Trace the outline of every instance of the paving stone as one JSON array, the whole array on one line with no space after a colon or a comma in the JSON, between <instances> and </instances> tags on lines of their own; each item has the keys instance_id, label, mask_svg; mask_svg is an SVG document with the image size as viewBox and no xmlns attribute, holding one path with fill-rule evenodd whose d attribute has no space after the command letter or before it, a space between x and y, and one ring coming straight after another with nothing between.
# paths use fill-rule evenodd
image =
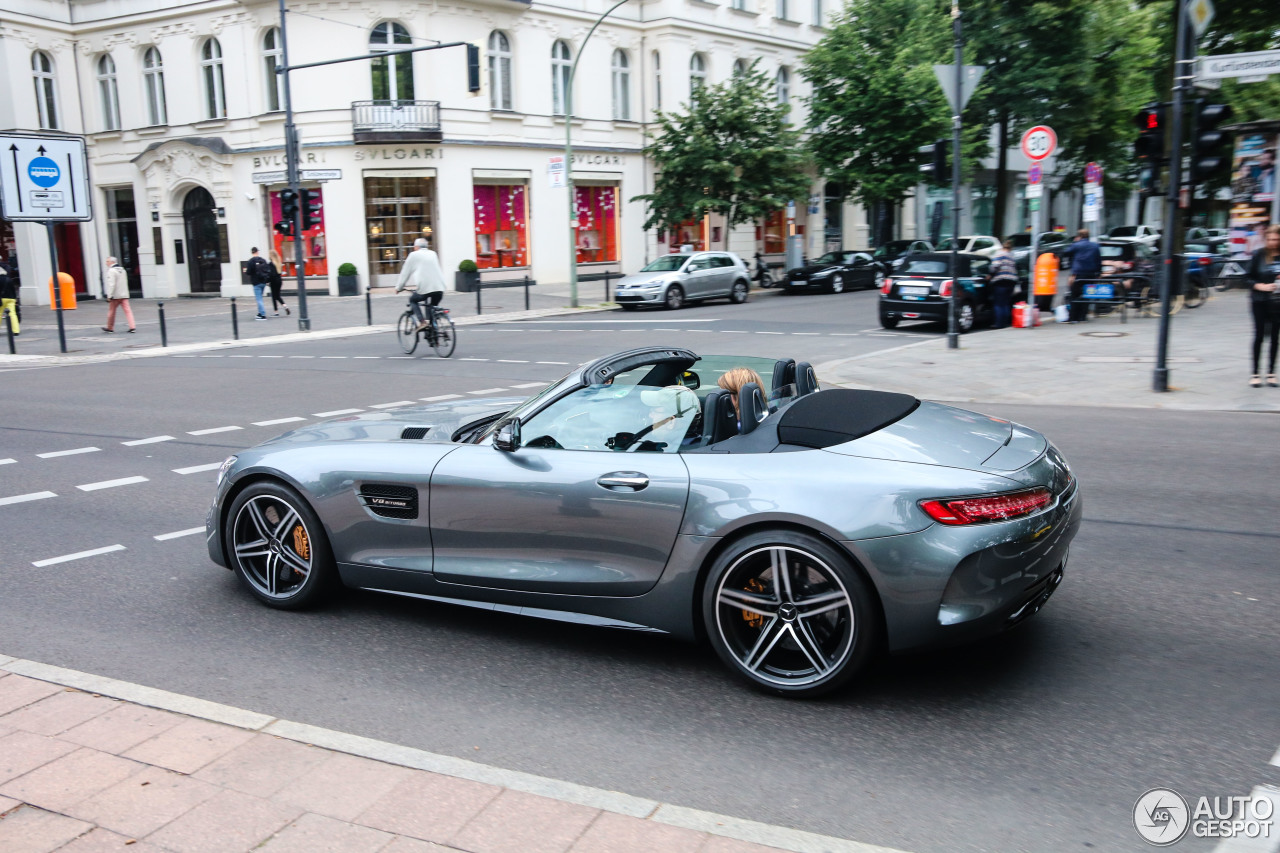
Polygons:
<instances>
[{"instance_id":1,"label":"paving stone","mask_svg":"<svg viewBox=\"0 0 1280 853\"><path fill-rule=\"evenodd\" d=\"M26 732L16 731L0 739L0 785L12 780L75 750L75 745L51 738Z\"/></svg>"},{"instance_id":2,"label":"paving stone","mask_svg":"<svg viewBox=\"0 0 1280 853\"><path fill-rule=\"evenodd\" d=\"M2 815L8 811L20 805L19 801L5 797L0 796L0 815Z\"/></svg>"},{"instance_id":3,"label":"paving stone","mask_svg":"<svg viewBox=\"0 0 1280 853\"><path fill-rule=\"evenodd\" d=\"M128 750L123 756L182 773L191 774L251 739L254 733L228 726L197 719L188 719L178 725Z\"/></svg>"},{"instance_id":4,"label":"paving stone","mask_svg":"<svg viewBox=\"0 0 1280 853\"><path fill-rule=\"evenodd\" d=\"M61 739L106 752L119 754L180 724L190 718L169 712L126 703L122 703L106 713L81 724L63 733Z\"/></svg>"},{"instance_id":5,"label":"paving stone","mask_svg":"<svg viewBox=\"0 0 1280 853\"><path fill-rule=\"evenodd\" d=\"M720 836L712 836L698 853L776 853L778 848L770 847Z\"/></svg>"},{"instance_id":6,"label":"paving stone","mask_svg":"<svg viewBox=\"0 0 1280 853\"><path fill-rule=\"evenodd\" d=\"M305 810L342 820L352 820L397 786L412 776L415 771L362 758L343 754L333 754L305 775L276 794L273 799L292 804Z\"/></svg>"},{"instance_id":7,"label":"paving stone","mask_svg":"<svg viewBox=\"0 0 1280 853\"><path fill-rule=\"evenodd\" d=\"M162 849L144 842L100 828L96 828L59 849L58 853L166 853Z\"/></svg>"},{"instance_id":8,"label":"paving stone","mask_svg":"<svg viewBox=\"0 0 1280 853\"><path fill-rule=\"evenodd\" d=\"M78 691L64 690L0 717L0 724L39 734L56 735L105 713L117 705L116 701Z\"/></svg>"},{"instance_id":9,"label":"paving stone","mask_svg":"<svg viewBox=\"0 0 1280 853\"><path fill-rule=\"evenodd\" d=\"M90 821L110 830L136 838L143 838L217 794L218 790L215 786L158 767L149 767L129 778L71 807L67 811L71 816Z\"/></svg>"},{"instance_id":10,"label":"paving stone","mask_svg":"<svg viewBox=\"0 0 1280 853\"><path fill-rule=\"evenodd\" d=\"M88 748L81 748L0 786L0 792L38 807L62 813L71 806L127 778L143 769L142 765Z\"/></svg>"},{"instance_id":11,"label":"paving stone","mask_svg":"<svg viewBox=\"0 0 1280 853\"><path fill-rule=\"evenodd\" d=\"M600 812L595 809L506 789L447 843L475 853L561 853L570 849Z\"/></svg>"},{"instance_id":12,"label":"paving stone","mask_svg":"<svg viewBox=\"0 0 1280 853\"><path fill-rule=\"evenodd\" d=\"M5 714L65 690L62 686L12 674L0 682L0 714Z\"/></svg>"},{"instance_id":13,"label":"paving stone","mask_svg":"<svg viewBox=\"0 0 1280 853\"><path fill-rule=\"evenodd\" d=\"M389 832L430 841L444 842L453 836L502 792L500 787L431 773L419 772L389 792L356 818L355 822Z\"/></svg>"},{"instance_id":14,"label":"paving stone","mask_svg":"<svg viewBox=\"0 0 1280 853\"><path fill-rule=\"evenodd\" d=\"M434 843L407 837L399 836L390 844L378 853L456 853L457 848L445 847Z\"/></svg>"},{"instance_id":15,"label":"paving stone","mask_svg":"<svg viewBox=\"0 0 1280 853\"><path fill-rule=\"evenodd\" d=\"M708 838L705 834L687 829L648 821L633 817L604 812L599 816L571 848L572 853L632 853L636 851L661 851L665 853L697 853Z\"/></svg>"},{"instance_id":16,"label":"paving stone","mask_svg":"<svg viewBox=\"0 0 1280 853\"><path fill-rule=\"evenodd\" d=\"M0 818L0 849L6 853L48 853L59 848L92 828L90 824L62 815L29 806L23 806Z\"/></svg>"},{"instance_id":17,"label":"paving stone","mask_svg":"<svg viewBox=\"0 0 1280 853\"><path fill-rule=\"evenodd\" d=\"M294 741L258 733L250 740L193 774L196 778L244 793L269 798L286 785L324 762L332 753Z\"/></svg>"},{"instance_id":18,"label":"paving stone","mask_svg":"<svg viewBox=\"0 0 1280 853\"><path fill-rule=\"evenodd\" d=\"M308 813L279 831L259 849L264 853L380 853L394 837L382 832L320 815Z\"/></svg>"},{"instance_id":19,"label":"paving stone","mask_svg":"<svg viewBox=\"0 0 1280 853\"><path fill-rule=\"evenodd\" d=\"M226 853L251 850L302 814L298 808L232 791L222 791L151 835L146 840L177 853Z\"/></svg>"}]
</instances>

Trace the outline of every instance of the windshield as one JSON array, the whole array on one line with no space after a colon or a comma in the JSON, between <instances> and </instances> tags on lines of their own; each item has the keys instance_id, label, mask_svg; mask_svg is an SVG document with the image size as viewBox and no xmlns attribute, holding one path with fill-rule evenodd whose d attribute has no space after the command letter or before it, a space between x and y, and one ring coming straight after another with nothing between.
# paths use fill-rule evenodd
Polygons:
<instances>
[{"instance_id":1,"label":"windshield","mask_svg":"<svg viewBox=\"0 0 1280 853\"><path fill-rule=\"evenodd\" d=\"M1101 244L1099 247L1101 257L1109 259L1124 258L1126 247L1114 245Z\"/></svg>"},{"instance_id":2,"label":"windshield","mask_svg":"<svg viewBox=\"0 0 1280 853\"><path fill-rule=\"evenodd\" d=\"M934 260L912 259L907 262L901 272L908 275L944 275L947 273L948 265L946 261L940 260Z\"/></svg>"},{"instance_id":3,"label":"windshield","mask_svg":"<svg viewBox=\"0 0 1280 853\"><path fill-rule=\"evenodd\" d=\"M882 245L875 250L873 257L879 259L887 257L896 257L906 251L909 246L909 241L892 241Z\"/></svg>"},{"instance_id":4,"label":"windshield","mask_svg":"<svg viewBox=\"0 0 1280 853\"><path fill-rule=\"evenodd\" d=\"M813 265L825 265L838 264L842 263L842 258L841 253L833 252L829 252L819 257L812 262Z\"/></svg>"},{"instance_id":5,"label":"windshield","mask_svg":"<svg viewBox=\"0 0 1280 853\"><path fill-rule=\"evenodd\" d=\"M1008 239L1014 248L1025 248L1031 246L1031 235L1027 234L1016 234L1008 237Z\"/></svg>"},{"instance_id":6,"label":"windshield","mask_svg":"<svg viewBox=\"0 0 1280 853\"><path fill-rule=\"evenodd\" d=\"M1109 232L1108 236L1113 237L1132 237L1137 236L1138 230L1136 226L1120 226L1115 228L1114 228Z\"/></svg>"},{"instance_id":7,"label":"windshield","mask_svg":"<svg viewBox=\"0 0 1280 853\"><path fill-rule=\"evenodd\" d=\"M688 255L673 254L657 258L642 268L641 272L666 271L675 271L680 269L688 259Z\"/></svg>"}]
</instances>

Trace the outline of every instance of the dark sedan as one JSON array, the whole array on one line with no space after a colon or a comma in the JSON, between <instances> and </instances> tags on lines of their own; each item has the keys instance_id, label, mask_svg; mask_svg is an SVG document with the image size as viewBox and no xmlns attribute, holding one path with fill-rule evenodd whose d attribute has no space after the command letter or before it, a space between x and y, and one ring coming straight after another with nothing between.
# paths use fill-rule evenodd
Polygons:
<instances>
[{"instance_id":1,"label":"dark sedan","mask_svg":"<svg viewBox=\"0 0 1280 853\"><path fill-rule=\"evenodd\" d=\"M1019 273L1025 276L1029 274L1031 266L1032 240L1032 235L1026 232L1010 235L1006 238L1012 243L1012 251ZM1040 233L1037 247L1039 255L1047 252L1059 255L1064 248L1070 244L1070 237L1064 232L1049 231Z\"/></svg>"},{"instance_id":2,"label":"dark sedan","mask_svg":"<svg viewBox=\"0 0 1280 853\"><path fill-rule=\"evenodd\" d=\"M991 259L981 255L967 253L957 254L958 275L952 275L951 253L930 253L911 256L895 274L887 278L881 288L879 311L880 324L887 329L895 328L903 319L946 323L948 319L948 306L954 294L956 305L957 329L965 334L980 322L989 322L993 315L988 283Z\"/></svg>"},{"instance_id":3,"label":"dark sedan","mask_svg":"<svg viewBox=\"0 0 1280 853\"><path fill-rule=\"evenodd\" d=\"M876 248L872 255L874 259L887 267L890 274L904 263L907 257L917 254L931 252L935 249L932 244L924 240L894 240L882 244Z\"/></svg>"},{"instance_id":4,"label":"dark sedan","mask_svg":"<svg viewBox=\"0 0 1280 853\"><path fill-rule=\"evenodd\" d=\"M853 289L879 288L883 282L886 274L885 266L876 261L869 251L845 250L826 253L803 267L790 270L783 285L788 293L809 290L817 290L830 293L838 293Z\"/></svg>"}]
</instances>

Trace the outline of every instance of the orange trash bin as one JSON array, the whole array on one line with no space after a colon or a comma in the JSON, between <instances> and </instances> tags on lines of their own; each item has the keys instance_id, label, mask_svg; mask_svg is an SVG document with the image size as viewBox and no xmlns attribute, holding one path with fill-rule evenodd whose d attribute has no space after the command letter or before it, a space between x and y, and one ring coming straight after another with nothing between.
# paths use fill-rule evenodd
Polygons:
<instances>
[{"instance_id":1,"label":"orange trash bin","mask_svg":"<svg viewBox=\"0 0 1280 853\"><path fill-rule=\"evenodd\" d=\"M1059 269L1059 264L1057 256L1049 252L1044 252L1036 260L1034 274L1034 294L1040 296L1055 295L1057 290L1057 281Z\"/></svg>"},{"instance_id":2,"label":"orange trash bin","mask_svg":"<svg viewBox=\"0 0 1280 853\"><path fill-rule=\"evenodd\" d=\"M75 281L70 274L63 272L58 272L58 278L61 294L61 307L69 311L77 308L76 298ZM50 308L56 310L58 306L56 303L52 276L49 280Z\"/></svg>"}]
</instances>

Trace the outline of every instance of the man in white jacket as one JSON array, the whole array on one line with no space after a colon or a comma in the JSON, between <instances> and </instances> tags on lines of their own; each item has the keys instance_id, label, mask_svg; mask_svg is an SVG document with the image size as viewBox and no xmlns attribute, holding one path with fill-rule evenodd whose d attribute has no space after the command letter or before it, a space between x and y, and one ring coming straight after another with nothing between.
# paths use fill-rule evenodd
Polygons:
<instances>
[{"instance_id":1,"label":"man in white jacket","mask_svg":"<svg viewBox=\"0 0 1280 853\"><path fill-rule=\"evenodd\" d=\"M429 324L420 305L425 302L433 306L439 305L445 288L445 280L437 254L428 247L428 241L422 237L414 241L415 248L406 259L399 276L396 291L412 290L417 291L410 298L411 306L418 324L417 330L425 329Z\"/></svg>"},{"instance_id":2,"label":"man in white jacket","mask_svg":"<svg viewBox=\"0 0 1280 853\"><path fill-rule=\"evenodd\" d=\"M127 332L134 333L136 326L129 302L129 292L127 271L119 265L115 257L107 257L106 262L106 294L109 301L108 315L106 323L102 330L109 333L114 331L114 324L117 308L123 308L124 315L129 327Z\"/></svg>"}]
</instances>

